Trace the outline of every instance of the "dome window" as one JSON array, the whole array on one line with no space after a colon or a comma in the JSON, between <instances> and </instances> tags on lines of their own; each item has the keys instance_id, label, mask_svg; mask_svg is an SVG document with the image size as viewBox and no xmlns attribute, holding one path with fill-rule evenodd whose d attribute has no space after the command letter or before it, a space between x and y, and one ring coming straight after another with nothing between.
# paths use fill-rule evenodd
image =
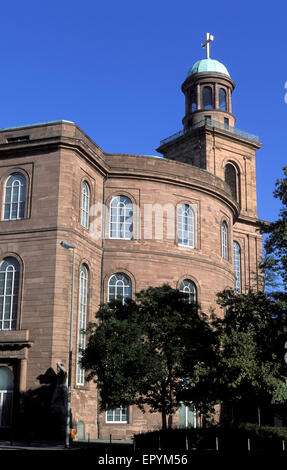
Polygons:
<instances>
[{"instance_id":1,"label":"dome window","mask_svg":"<svg viewBox=\"0 0 287 470\"><path fill-rule=\"evenodd\" d=\"M194 90L193 90L191 94L191 112L193 112L197 110L197 96Z\"/></svg>"},{"instance_id":2,"label":"dome window","mask_svg":"<svg viewBox=\"0 0 287 470\"><path fill-rule=\"evenodd\" d=\"M219 106L220 110L227 111L226 91L222 88L220 88L219 91Z\"/></svg>"},{"instance_id":3,"label":"dome window","mask_svg":"<svg viewBox=\"0 0 287 470\"><path fill-rule=\"evenodd\" d=\"M204 110L213 108L212 91L211 87L207 86L204 86L202 92L202 107Z\"/></svg>"}]
</instances>

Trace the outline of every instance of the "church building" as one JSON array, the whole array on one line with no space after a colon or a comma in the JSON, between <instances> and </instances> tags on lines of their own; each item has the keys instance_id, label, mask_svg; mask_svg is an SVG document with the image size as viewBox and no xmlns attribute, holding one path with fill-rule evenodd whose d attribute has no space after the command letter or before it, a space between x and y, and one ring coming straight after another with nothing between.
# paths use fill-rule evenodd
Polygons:
<instances>
[{"instance_id":1,"label":"church building","mask_svg":"<svg viewBox=\"0 0 287 470\"><path fill-rule=\"evenodd\" d=\"M62 366L68 369L70 344L72 348L71 360L71 412L78 439L128 439L135 433L160 427L160 417L155 414L143 413L135 407L121 408L99 413L96 383L87 382L79 361L86 339L83 331L89 321L94 321L99 304L120 296L124 299L149 286L159 286L166 283L187 293L191 300L197 300L205 313L213 306L221 314L216 302L216 293L228 287L244 292L259 283L258 264L262 255L262 240L258 231L255 155L261 145L257 136L237 128L232 110L232 95L235 85L226 67L220 62L210 58L209 47L212 36L207 35L206 58L197 61L190 69L182 85L185 104L182 130L160 142L157 151L162 157L106 153L73 122L57 121L0 130L0 196L1 200L0 241L0 439L22 430L33 437L55 438L61 391L59 376ZM182 406L173 421L179 426L200 426L196 410Z\"/></svg>"}]
</instances>

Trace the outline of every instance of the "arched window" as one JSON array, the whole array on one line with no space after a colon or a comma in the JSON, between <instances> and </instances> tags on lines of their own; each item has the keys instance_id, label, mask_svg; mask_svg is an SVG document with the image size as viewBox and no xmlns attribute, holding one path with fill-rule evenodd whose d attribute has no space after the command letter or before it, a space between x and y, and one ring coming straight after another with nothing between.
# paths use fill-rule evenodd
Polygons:
<instances>
[{"instance_id":1,"label":"arched window","mask_svg":"<svg viewBox=\"0 0 287 470\"><path fill-rule=\"evenodd\" d=\"M191 102L191 112L193 112L197 110L197 95L195 91L193 90L191 93L191 98L190 96Z\"/></svg>"},{"instance_id":2,"label":"arched window","mask_svg":"<svg viewBox=\"0 0 287 470\"><path fill-rule=\"evenodd\" d=\"M227 109L226 92L223 88L220 88L219 91L219 106L220 110L226 111Z\"/></svg>"},{"instance_id":3,"label":"arched window","mask_svg":"<svg viewBox=\"0 0 287 470\"><path fill-rule=\"evenodd\" d=\"M116 273L110 277L108 284L108 301L121 298L124 304L126 298L131 298L132 291L132 287L130 278L126 275L122 273Z\"/></svg>"},{"instance_id":4,"label":"arched window","mask_svg":"<svg viewBox=\"0 0 287 470\"><path fill-rule=\"evenodd\" d=\"M4 203L3 220L19 220L24 219L25 215L26 189L26 179L24 175L20 173L14 173L7 179L5 187L5 194Z\"/></svg>"},{"instance_id":5,"label":"arched window","mask_svg":"<svg viewBox=\"0 0 287 470\"><path fill-rule=\"evenodd\" d=\"M205 110L211 109L213 108L212 91L211 87L207 86L204 86L202 90L202 108Z\"/></svg>"},{"instance_id":6,"label":"arched window","mask_svg":"<svg viewBox=\"0 0 287 470\"><path fill-rule=\"evenodd\" d=\"M133 206L131 201L127 196L120 195L113 198L110 204L110 238L121 239L132 239L133 229Z\"/></svg>"},{"instance_id":7,"label":"arched window","mask_svg":"<svg viewBox=\"0 0 287 470\"><path fill-rule=\"evenodd\" d=\"M193 248L195 247L195 221L194 212L192 208L187 204L183 204L178 206L178 244L182 246Z\"/></svg>"},{"instance_id":8,"label":"arched window","mask_svg":"<svg viewBox=\"0 0 287 470\"><path fill-rule=\"evenodd\" d=\"M0 268L0 330L15 330L17 326L18 307L19 285L20 265L16 258L8 257L2 261Z\"/></svg>"},{"instance_id":9,"label":"arched window","mask_svg":"<svg viewBox=\"0 0 287 470\"><path fill-rule=\"evenodd\" d=\"M228 260L228 228L226 223L224 220L221 225L221 236L222 254L222 258L226 260Z\"/></svg>"},{"instance_id":10,"label":"arched window","mask_svg":"<svg viewBox=\"0 0 287 470\"><path fill-rule=\"evenodd\" d=\"M241 292L241 252L239 244L235 241L234 240L233 247L233 253L234 271L236 280L235 285L235 291L240 292Z\"/></svg>"},{"instance_id":11,"label":"arched window","mask_svg":"<svg viewBox=\"0 0 287 470\"><path fill-rule=\"evenodd\" d=\"M79 290L79 308L78 331L78 351L77 370L77 374L76 381L78 385L84 385L84 369L81 367L80 362L82 356L82 352L85 347L85 340L86 336L83 330L87 329L86 328L87 320L88 290L89 276L88 268L83 264L80 271Z\"/></svg>"},{"instance_id":12,"label":"arched window","mask_svg":"<svg viewBox=\"0 0 287 470\"><path fill-rule=\"evenodd\" d=\"M196 302L197 300L197 293L195 283L188 279L185 279L181 282L179 291L185 293L189 301L189 303Z\"/></svg>"},{"instance_id":13,"label":"arched window","mask_svg":"<svg viewBox=\"0 0 287 470\"><path fill-rule=\"evenodd\" d=\"M232 196L236 201L238 196L237 185L237 175L235 167L231 164L228 163L225 167L225 179L226 183L230 186Z\"/></svg>"},{"instance_id":14,"label":"arched window","mask_svg":"<svg viewBox=\"0 0 287 470\"><path fill-rule=\"evenodd\" d=\"M0 427L10 427L11 423L12 411L13 396L14 380L13 372L7 367L0 366Z\"/></svg>"},{"instance_id":15,"label":"arched window","mask_svg":"<svg viewBox=\"0 0 287 470\"><path fill-rule=\"evenodd\" d=\"M89 219L90 199L90 189L88 183L85 181L82 182L81 193L81 225L86 228L88 229L89 227Z\"/></svg>"}]
</instances>

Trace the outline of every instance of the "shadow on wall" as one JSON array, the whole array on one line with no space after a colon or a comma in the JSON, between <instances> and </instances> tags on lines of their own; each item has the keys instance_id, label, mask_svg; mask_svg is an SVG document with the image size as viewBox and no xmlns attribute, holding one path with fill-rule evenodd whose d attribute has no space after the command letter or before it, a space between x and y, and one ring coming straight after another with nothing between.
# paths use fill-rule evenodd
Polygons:
<instances>
[{"instance_id":1,"label":"shadow on wall","mask_svg":"<svg viewBox=\"0 0 287 470\"><path fill-rule=\"evenodd\" d=\"M28 391L19 395L15 395L12 426L9 430L4 428L0 434L0 438L13 439L21 439L28 440L41 439L57 441L65 439L66 423L66 409L67 399L66 376L66 371L58 365L57 374L52 367L48 369L45 373L37 377L40 383L39 387Z\"/></svg>"}]
</instances>

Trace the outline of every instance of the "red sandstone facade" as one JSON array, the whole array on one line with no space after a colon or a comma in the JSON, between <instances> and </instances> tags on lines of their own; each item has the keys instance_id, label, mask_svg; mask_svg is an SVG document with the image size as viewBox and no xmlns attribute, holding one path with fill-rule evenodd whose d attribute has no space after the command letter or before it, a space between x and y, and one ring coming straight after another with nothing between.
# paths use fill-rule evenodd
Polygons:
<instances>
[{"instance_id":1,"label":"red sandstone facade","mask_svg":"<svg viewBox=\"0 0 287 470\"><path fill-rule=\"evenodd\" d=\"M190 280L195 284L197 299L206 313L212 307L216 308L216 293L227 287L235 287L236 280L233 255L233 241L237 242L240 248L240 284L243 291L259 283L258 265L261 255L261 238L256 230L257 218L255 152L261 146L254 137L233 132L234 117L231 113L231 95L234 85L230 78L220 73L210 72L187 79L183 87L186 98L186 113L183 132L161 143L159 150L165 158L128 155L106 154L72 122L63 121L2 130L0 134L0 195L3 208L7 181L10 175L22 173L26 180L25 212L23 218L4 220L3 211L0 223L0 259L17 258L20 268L16 329L0 328L0 368L9 368L13 374L14 417L20 414L24 395L49 385L42 379L47 371L57 371L57 362L68 364L72 267L72 252L63 248L60 243L64 240L75 246L74 313L74 327L72 381L72 417L80 438L128 438L136 432L159 427L161 421L157 415L143 414L133 406L129 410L127 423L108 423L106 413L98 414L98 399L96 385L90 381L77 385L77 348L79 336L79 290L81 266L85 265L89 274L86 313L86 321L93 321L100 301L108 301L108 282L113 273L123 273L131 279L132 294L151 285L156 286L166 283L177 289L185 278ZM127 196L133 203L133 239L111 239L109 229L109 211L99 220L98 208L103 205L108 208L114 196ZM194 214L194 248L178 245L177 207L181 204L190 205ZM155 220L147 225L145 209L150 204L164 208L162 237L156 234ZM200 103L201 89L207 83L212 83L214 95L214 109L205 111ZM88 229L81 224L82 196L83 181L89 185L89 224ZM218 89L226 86L228 100L226 111L218 110ZM197 111L190 113L189 94L195 86L197 91ZM227 257L222 256L222 222L227 225ZM233 166L233 188L225 173L227 165ZM228 127L216 125L227 117L231 120ZM0 427L0 432L13 424L13 417L8 425ZM169 227L174 227L174 237L170 236ZM175 415L174 422L180 425L180 417Z\"/></svg>"}]
</instances>

